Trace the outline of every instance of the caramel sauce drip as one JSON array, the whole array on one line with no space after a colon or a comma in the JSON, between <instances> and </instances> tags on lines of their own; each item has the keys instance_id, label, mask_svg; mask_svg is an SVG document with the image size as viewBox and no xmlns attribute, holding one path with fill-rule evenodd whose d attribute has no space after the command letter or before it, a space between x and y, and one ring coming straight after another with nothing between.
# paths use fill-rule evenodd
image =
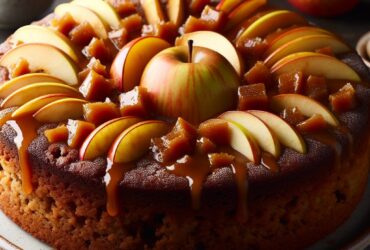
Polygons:
<instances>
[{"instance_id":1,"label":"caramel sauce drip","mask_svg":"<svg viewBox=\"0 0 370 250\"><path fill-rule=\"evenodd\" d=\"M247 161L242 157L236 157L233 164L231 165L233 173L234 173L236 183L238 191L238 199L237 204L236 219L241 223L245 223L247 219L247 202L248 182L247 178L248 176Z\"/></svg>"},{"instance_id":2,"label":"caramel sauce drip","mask_svg":"<svg viewBox=\"0 0 370 250\"><path fill-rule=\"evenodd\" d=\"M265 152L262 153L261 163L264 167L271 171L275 173L279 172L279 168L276 160L274 156L269 153Z\"/></svg>"}]
</instances>

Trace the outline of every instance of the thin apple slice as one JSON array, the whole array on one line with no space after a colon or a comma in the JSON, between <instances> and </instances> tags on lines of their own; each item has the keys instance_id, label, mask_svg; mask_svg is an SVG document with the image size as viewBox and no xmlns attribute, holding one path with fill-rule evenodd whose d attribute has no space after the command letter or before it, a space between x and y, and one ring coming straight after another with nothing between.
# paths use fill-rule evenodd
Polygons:
<instances>
[{"instance_id":1,"label":"thin apple slice","mask_svg":"<svg viewBox=\"0 0 370 250\"><path fill-rule=\"evenodd\" d=\"M55 77L47 74L41 73L32 73L23 75L20 76L12 79L4 83L0 86L0 98L5 98L12 93L21 88L31 84L34 83L47 82L60 83L64 83L63 81L58 78Z\"/></svg>"},{"instance_id":2,"label":"thin apple slice","mask_svg":"<svg viewBox=\"0 0 370 250\"><path fill-rule=\"evenodd\" d=\"M353 81L358 82L362 80L359 76L351 67L334 57L318 53L312 52L299 52L287 56L282 59L274 64L271 69L271 73L277 76L285 73L302 71L306 75L313 75L326 77L328 79L337 79Z\"/></svg>"},{"instance_id":3,"label":"thin apple slice","mask_svg":"<svg viewBox=\"0 0 370 250\"><path fill-rule=\"evenodd\" d=\"M31 100L43 95L52 94L67 94L77 98L82 95L74 88L65 84L44 82L45 83L34 83L27 86L21 88L11 94L4 99L1 105L1 108L7 108L11 107L20 106Z\"/></svg>"},{"instance_id":4,"label":"thin apple slice","mask_svg":"<svg viewBox=\"0 0 370 250\"><path fill-rule=\"evenodd\" d=\"M276 50L266 58L264 62L266 66L270 67L278 61L283 58L291 54L299 52L309 52L314 51L321 48L328 47L332 49L334 54L338 54L348 52L352 49L346 44L337 38L329 35L322 34L316 35L310 35L297 38L283 45Z\"/></svg>"},{"instance_id":5,"label":"thin apple slice","mask_svg":"<svg viewBox=\"0 0 370 250\"><path fill-rule=\"evenodd\" d=\"M282 94L271 97L271 106L274 111L279 112L287 108L297 108L304 116L310 117L314 115L314 114L318 114L322 116L327 123L333 126L338 126L339 122L332 112L331 112L323 105L315 100L303 95L297 94Z\"/></svg>"},{"instance_id":6,"label":"thin apple slice","mask_svg":"<svg viewBox=\"0 0 370 250\"><path fill-rule=\"evenodd\" d=\"M98 157L105 156L108 152L111 145L120 133L128 128L133 125L141 121L141 119L136 117L130 116L125 116L108 121L102 124L98 127L86 138L81 147L79 153L81 160L92 160Z\"/></svg>"},{"instance_id":7,"label":"thin apple slice","mask_svg":"<svg viewBox=\"0 0 370 250\"><path fill-rule=\"evenodd\" d=\"M236 7L245 0L221 0L217 6L216 5L216 10L222 11L228 14L229 13Z\"/></svg>"},{"instance_id":8,"label":"thin apple slice","mask_svg":"<svg viewBox=\"0 0 370 250\"><path fill-rule=\"evenodd\" d=\"M38 110L33 116L37 121L44 123L56 123L65 121L69 119L79 119L83 117L83 105L88 102L82 99L74 98L63 98L50 103Z\"/></svg>"},{"instance_id":9,"label":"thin apple slice","mask_svg":"<svg viewBox=\"0 0 370 250\"><path fill-rule=\"evenodd\" d=\"M6 67L8 69L17 64L20 59L24 59L28 62L30 71L33 72L43 72L58 78L71 85L75 85L78 84L78 68L74 61L67 55L64 52L53 46L44 44L30 43L32 44L24 44L16 47L6 53L0 60L0 66Z\"/></svg>"},{"instance_id":10,"label":"thin apple slice","mask_svg":"<svg viewBox=\"0 0 370 250\"><path fill-rule=\"evenodd\" d=\"M136 86L140 85L140 80L145 67L148 63L156 54L165 49L172 46L166 41L158 37L150 36L142 37L133 40L125 45L117 55L114 60L110 70L110 74L116 85L119 90L126 92L132 90Z\"/></svg>"},{"instance_id":11,"label":"thin apple slice","mask_svg":"<svg viewBox=\"0 0 370 250\"><path fill-rule=\"evenodd\" d=\"M262 16L245 29L242 33L238 38L239 39L244 40L248 38L262 37L262 38L280 28L283 28L295 25L308 25L307 21L301 16L293 12L286 10L276 10L278 11L273 11L267 14Z\"/></svg>"},{"instance_id":12,"label":"thin apple slice","mask_svg":"<svg viewBox=\"0 0 370 250\"><path fill-rule=\"evenodd\" d=\"M212 31L196 31L198 32L187 33L182 36L176 40L176 46L182 45L186 46L189 40L194 40L194 46L205 47L212 50L217 52L226 58L235 69L239 76L243 73L243 62L240 56L233 45L230 41L220 34Z\"/></svg>"},{"instance_id":13,"label":"thin apple slice","mask_svg":"<svg viewBox=\"0 0 370 250\"><path fill-rule=\"evenodd\" d=\"M44 106L50 103L63 98L70 97L68 94L50 94L46 95L40 96L27 102L21 106L12 113L12 118L18 118L26 116L31 115L37 111Z\"/></svg>"},{"instance_id":14,"label":"thin apple slice","mask_svg":"<svg viewBox=\"0 0 370 250\"><path fill-rule=\"evenodd\" d=\"M38 25L27 25L20 28L13 34L12 39L24 43L33 43L48 44L54 46L58 48L67 54L71 58L76 62L78 62L79 58L70 40L61 33L46 27Z\"/></svg>"},{"instance_id":15,"label":"thin apple slice","mask_svg":"<svg viewBox=\"0 0 370 250\"><path fill-rule=\"evenodd\" d=\"M114 9L108 2L100 0L87 0L89 1L83 0L75 0L70 3L72 4L76 4L87 8L95 12L99 17L102 20L106 23L113 29L119 29L120 27L120 19L117 13Z\"/></svg>"},{"instance_id":16,"label":"thin apple slice","mask_svg":"<svg viewBox=\"0 0 370 250\"><path fill-rule=\"evenodd\" d=\"M167 7L167 15L170 21L176 25L178 27L184 22L185 16L185 7L184 0L168 0Z\"/></svg>"},{"instance_id":17,"label":"thin apple slice","mask_svg":"<svg viewBox=\"0 0 370 250\"><path fill-rule=\"evenodd\" d=\"M246 133L251 135L257 142L261 149L271 154L275 157L279 157L280 153L280 144L277 137L275 135L263 121L249 113L242 111L228 111L219 116L219 118L226 120L233 123L242 129Z\"/></svg>"},{"instance_id":18,"label":"thin apple slice","mask_svg":"<svg viewBox=\"0 0 370 250\"><path fill-rule=\"evenodd\" d=\"M72 4L68 3L64 3L66 4L61 4L56 7L54 11L57 17L63 17L66 13L70 14L77 23L81 23L85 22L89 23L94 30L96 34L99 38L105 39L108 38L108 31L107 33L108 28L106 23L93 11L89 9L82 6Z\"/></svg>"},{"instance_id":19,"label":"thin apple slice","mask_svg":"<svg viewBox=\"0 0 370 250\"><path fill-rule=\"evenodd\" d=\"M133 125L121 133L117 138L109 150L108 157L112 162L117 163L126 163L134 161L138 159L144 155L149 149L150 143L152 139L158 137L162 136L169 131L169 127L167 123L162 121L156 120L148 120Z\"/></svg>"},{"instance_id":20,"label":"thin apple slice","mask_svg":"<svg viewBox=\"0 0 370 250\"><path fill-rule=\"evenodd\" d=\"M277 137L281 144L289 148L291 148L300 153L306 153L307 149L306 150L306 145L304 140L299 133L294 130L288 123L278 116L272 113L264 111L258 110L248 110L248 114L249 113L257 117L262 120Z\"/></svg>"},{"instance_id":21,"label":"thin apple slice","mask_svg":"<svg viewBox=\"0 0 370 250\"><path fill-rule=\"evenodd\" d=\"M140 0L141 6L142 7L145 14L145 16L149 24L154 25L165 21L165 17L161 7L160 1L158 0Z\"/></svg>"}]
</instances>

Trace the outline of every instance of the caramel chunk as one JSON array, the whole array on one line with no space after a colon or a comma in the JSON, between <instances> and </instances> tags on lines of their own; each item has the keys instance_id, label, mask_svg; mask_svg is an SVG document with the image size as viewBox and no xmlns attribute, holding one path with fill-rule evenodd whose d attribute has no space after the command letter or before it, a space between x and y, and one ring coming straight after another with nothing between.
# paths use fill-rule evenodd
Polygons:
<instances>
[{"instance_id":1,"label":"caramel chunk","mask_svg":"<svg viewBox=\"0 0 370 250\"><path fill-rule=\"evenodd\" d=\"M329 47L325 47L315 50L315 52L331 56L334 56L334 53L332 48L328 46Z\"/></svg>"},{"instance_id":2,"label":"caramel chunk","mask_svg":"<svg viewBox=\"0 0 370 250\"><path fill-rule=\"evenodd\" d=\"M192 154L195 148L195 144L197 136L197 132L195 128L189 123L181 118L179 118L170 133L160 138L156 138L152 140L152 151L155 159L159 162L169 162L174 161L187 154Z\"/></svg>"},{"instance_id":3,"label":"caramel chunk","mask_svg":"<svg viewBox=\"0 0 370 250\"><path fill-rule=\"evenodd\" d=\"M235 158L234 156L226 153L211 153L213 154L208 154L209 161L211 165L211 166L218 167L228 166L232 164Z\"/></svg>"},{"instance_id":4,"label":"caramel chunk","mask_svg":"<svg viewBox=\"0 0 370 250\"><path fill-rule=\"evenodd\" d=\"M266 109L268 105L268 97L266 93L265 85L262 83L256 83L258 84L253 84L241 86L238 89L238 110L263 109Z\"/></svg>"},{"instance_id":5,"label":"caramel chunk","mask_svg":"<svg viewBox=\"0 0 370 250\"><path fill-rule=\"evenodd\" d=\"M106 66L101 63L100 60L99 60L95 58L91 58L88 64L85 69L80 72L79 73L79 78L83 80L87 77L91 70L95 71L96 73L106 77L110 76L108 75Z\"/></svg>"},{"instance_id":6,"label":"caramel chunk","mask_svg":"<svg viewBox=\"0 0 370 250\"><path fill-rule=\"evenodd\" d=\"M92 39L92 38L96 36L96 35L93 29L89 23L85 22L82 23L76 26L69 32L69 36L72 42L80 46L84 46L88 44Z\"/></svg>"},{"instance_id":7,"label":"caramel chunk","mask_svg":"<svg viewBox=\"0 0 370 250\"><path fill-rule=\"evenodd\" d=\"M330 103L331 107L334 112L344 112L348 111L352 109L356 106L356 95L355 90L351 84L352 83L348 83L345 85L335 93L330 95L329 98Z\"/></svg>"},{"instance_id":8,"label":"caramel chunk","mask_svg":"<svg viewBox=\"0 0 370 250\"><path fill-rule=\"evenodd\" d=\"M80 148L80 147L89 134L95 129L95 125L89 122L69 119L67 124L68 134L68 145L73 148Z\"/></svg>"},{"instance_id":9,"label":"caramel chunk","mask_svg":"<svg viewBox=\"0 0 370 250\"><path fill-rule=\"evenodd\" d=\"M228 145L230 141L230 136L229 127L226 121L220 120L216 119L218 120L209 120L204 122L200 124L198 128L198 132L201 136L209 139L214 143L218 145Z\"/></svg>"},{"instance_id":10,"label":"caramel chunk","mask_svg":"<svg viewBox=\"0 0 370 250\"><path fill-rule=\"evenodd\" d=\"M247 72L245 73L244 78L247 83L247 84L264 83L268 85L271 81L271 77L270 70L265 66L263 62L259 61L257 61L255 65Z\"/></svg>"},{"instance_id":11,"label":"caramel chunk","mask_svg":"<svg viewBox=\"0 0 370 250\"><path fill-rule=\"evenodd\" d=\"M202 30L208 30L215 31L220 30L225 23L226 17L224 13L220 11L215 10L209 6L206 6L203 10L199 19L193 16L189 16L184 25L184 33L187 33Z\"/></svg>"},{"instance_id":12,"label":"caramel chunk","mask_svg":"<svg viewBox=\"0 0 370 250\"><path fill-rule=\"evenodd\" d=\"M136 8L134 3L130 1L114 0L109 0L110 4L114 7L116 11L119 15L122 18L126 17L135 13L136 13Z\"/></svg>"},{"instance_id":13,"label":"caramel chunk","mask_svg":"<svg viewBox=\"0 0 370 250\"><path fill-rule=\"evenodd\" d=\"M30 73L29 65L27 61L25 59L21 58L20 58L14 66L13 64L10 68L10 74L11 78L15 78L22 75Z\"/></svg>"},{"instance_id":14,"label":"caramel chunk","mask_svg":"<svg viewBox=\"0 0 370 250\"><path fill-rule=\"evenodd\" d=\"M102 39L94 38L90 41L90 42L88 46L87 46L83 49L83 53L87 58L91 58L93 57L98 59L103 62L107 62L111 60L113 56L112 57L112 53L108 45Z\"/></svg>"},{"instance_id":15,"label":"caramel chunk","mask_svg":"<svg viewBox=\"0 0 370 250\"><path fill-rule=\"evenodd\" d=\"M82 93L82 94L86 100L91 101L102 101L106 98L105 97L109 95L113 88L113 87L110 81L103 76L92 70L91 69L89 73L79 88L80 93Z\"/></svg>"},{"instance_id":16,"label":"caramel chunk","mask_svg":"<svg viewBox=\"0 0 370 250\"><path fill-rule=\"evenodd\" d=\"M321 77L310 75L307 79L306 81L305 90L306 95L310 97L311 98L318 100L323 100L327 98L328 94L328 89L325 77Z\"/></svg>"},{"instance_id":17,"label":"caramel chunk","mask_svg":"<svg viewBox=\"0 0 370 250\"><path fill-rule=\"evenodd\" d=\"M199 14L205 7L205 6L211 2L211 0L191 0L189 8L192 15L193 14Z\"/></svg>"},{"instance_id":18,"label":"caramel chunk","mask_svg":"<svg viewBox=\"0 0 370 250\"><path fill-rule=\"evenodd\" d=\"M128 37L128 33L126 29L124 28L120 28L122 29L116 30L109 32L109 38L110 40L114 45L117 49L121 49L127 42L129 38Z\"/></svg>"},{"instance_id":19,"label":"caramel chunk","mask_svg":"<svg viewBox=\"0 0 370 250\"><path fill-rule=\"evenodd\" d=\"M293 108L284 109L281 113L280 116L286 121L290 124L295 126L296 125L301 122L307 119L306 118L299 110L297 110L299 109L295 107Z\"/></svg>"},{"instance_id":20,"label":"caramel chunk","mask_svg":"<svg viewBox=\"0 0 370 250\"><path fill-rule=\"evenodd\" d=\"M139 31L142 29L143 21L142 17L138 14L133 14L121 20L121 26L129 33L136 32L134 31Z\"/></svg>"},{"instance_id":21,"label":"caramel chunk","mask_svg":"<svg viewBox=\"0 0 370 250\"><path fill-rule=\"evenodd\" d=\"M83 105L84 115L85 120L94 124L97 126L109 120L120 117L120 113L119 109L116 105L116 104L109 102L97 102L93 103L88 103Z\"/></svg>"},{"instance_id":22,"label":"caramel chunk","mask_svg":"<svg viewBox=\"0 0 370 250\"><path fill-rule=\"evenodd\" d=\"M68 36L68 35L73 28L78 25L73 18L69 13L66 13L66 14L58 19L53 19L51 25L52 23L52 26L56 27L57 30L66 36Z\"/></svg>"},{"instance_id":23,"label":"caramel chunk","mask_svg":"<svg viewBox=\"0 0 370 250\"><path fill-rule=\"evenodd\" d=\"M47 139L49 143L64 142L66 142L68 139L68 130L66 126L64 125L62 125L52 129L48 129L44 131L44 134Z\"/></svg>"},{"instance_id":24,"label":"caramel chunk","mask_svg":"<svg viewBox=\"0 0 370 250\"><path fill-rule=\"evenodd\" d=\"M315 114L309 118L308 119L297 124L297 129L302 132L305 133L311 133L319 131L326 128L327 126L327 124L322 115L318 114Z\"/></svg>"},{"instance_id":25,"label":"caramel chunk","mask_svg":"<svg viewBox=\"0 0 370 250\"><path fill-rule=\"evenodd\" d=\"M144 25L143 28L142 32L143 36L156 36L161 38L171 43L173 43L175 39L178 34L177 28L175 24L171 22L165 22L161 23L157 23L154 25Z\"/></svg>"},{"instance_id":26,"label":"caramel chunk","mask_svg":"<svg viewBox=\"0 0 370 250\"><path fill-rule=\"evenodd\" d=\"M138 86L136 86L133 90L123 93L119 95L120 108L121 116L135 116L144 117L148 115L147 106L146 108L147 93L145 88Z\"/></svg>"},{"instance_id":27,"label":"caramel chunk","mask_svg":"<svg viewBox=\"0 0 370 250\"><path fill-rule=\"evenodd\" d=\"M284 93L303 93L304 81L303 73L300 71L297 72L287 73L283 74L278 77L278 89L279 93L283 94Z\"/></svg>"},{"instance_id":28,"label":"caramel chunk","mask_svg":"<svg viewBox=\"0 0 370 250\"><path fill-rule=\"evenodd\" d=\"M239 39L236 45L236 47L243 55L248 56L255 58L261 58L261 57L266 50L268 45L266 41L259 37L255 37L257 38L247 38L243 40L244 39Z\"/></svg>"},{"instance_id":29,"label":"caramel chunk","mask_svg":"<svg viewBox=\"0 0 370 250\"><path fill-rule=\"evenodd\" d=\"M216 145L209 139L205 137L201 137L201 138L197 140L196 145L196 150L198 153L203 155L206 154L214 152L216 149Z\"/></svg>"}]
</instances>

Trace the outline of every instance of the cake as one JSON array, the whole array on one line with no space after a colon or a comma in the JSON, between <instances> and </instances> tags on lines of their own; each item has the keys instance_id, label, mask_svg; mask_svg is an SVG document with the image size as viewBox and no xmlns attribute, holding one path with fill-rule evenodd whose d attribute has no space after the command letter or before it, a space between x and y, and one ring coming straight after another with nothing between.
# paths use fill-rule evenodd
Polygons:
<instances>
[{"instance_id":1,"label":"cake","mask_svg":"<svg viewBox=\"0 0 370 250\"><path fill-rule=\"evenodd\" d=\"M76 0L58 6L52 14L37 22L20 28L0 46L0 92L1 104L0 163L0 209L24 230L56 249L299 249L307 247L335 230L349 217L362 197L368 178L370 149L369 120L370 90L369 85L370 73L357 54L339 36L315 26L296 13L271 7L263 0L226 0L220 1L194 0L140 0Z\"/></svg>"}]
</instances>

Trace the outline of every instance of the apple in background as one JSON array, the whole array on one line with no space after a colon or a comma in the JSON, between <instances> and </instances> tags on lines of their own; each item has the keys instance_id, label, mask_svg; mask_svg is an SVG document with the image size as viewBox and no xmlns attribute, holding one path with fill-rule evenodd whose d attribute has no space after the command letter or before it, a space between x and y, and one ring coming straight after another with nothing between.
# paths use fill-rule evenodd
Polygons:
<instances>
[{"instance_id":1,"label":"apple in background","mask_svg":"<svg viewBox=\"0 0 370 250\"><path fill-rule=\"evenodd\" d=\"M220 54L212 50L201 47L192 47L191 41L188 46L179 46L166 49L155 56L147 65L142 76L141 82L141 86L146 88L148 93L148 98L157 114L174 118L181 117L192 123L197 124L216 115L234 107L238 88L240 80L233 66Z\"/></svg>"},{"instance_id":2,"label":"apple in background","mask_svg":"<svg viewBox=\"0 0 370 250\"><path fill-rule=\"evenodd\" d=\"M163 50L171 46L168 42L158 37L150 36L145 37L141 37L133 40L124 46L117 55L114 60L110 70L110 74L117 88L121 91L126 92L132 90L134 87L139 85L141 77L145 67L150 60L158 53Z\"/></svg>"},{"instance_id":3,"label":"apple in background","mask_svg":"<svg viewBox=\"0 0 370 250\"><path fill-rule=\"evenodd\" d=\"M321 1L313 0L288 0L292 5L298 9L303 12L314 16L329 17L340 15L345 13L353 9L359 2L359 0L319 0Z\"/></svg>"}]
</instances>

